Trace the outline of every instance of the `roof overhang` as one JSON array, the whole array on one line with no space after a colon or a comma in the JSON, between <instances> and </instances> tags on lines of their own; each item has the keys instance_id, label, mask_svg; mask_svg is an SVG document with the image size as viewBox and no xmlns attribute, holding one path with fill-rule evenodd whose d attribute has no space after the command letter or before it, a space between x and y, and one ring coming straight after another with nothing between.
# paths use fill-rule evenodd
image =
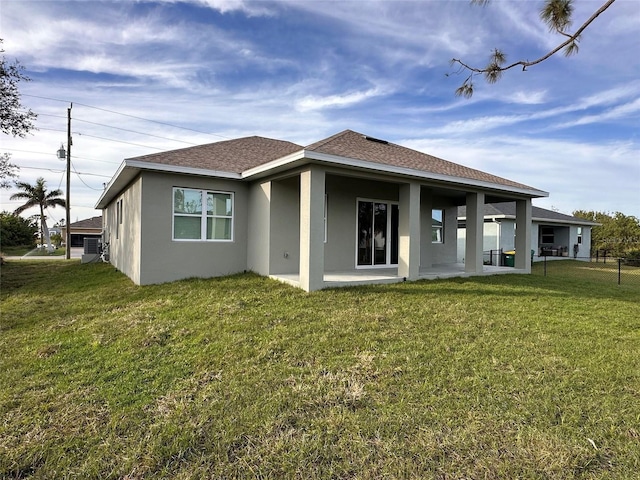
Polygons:
<instances>
[{"instance_id":1,"label":"roof overhang","mask_svg":"<svg viewBox=\"0 0 640 480\"><path fill-rule=\"evenodd\" d=\"M130 183L135 179L142 170L149 171L156 171L166 173L172 173L217 178L225 178L237 180L242 180L241 175L236 173L171 165L137 161L133 159L126 159L121 164L102 194L98 200L94 208L99 209L105 208L111 201L117 195Z\"/></svg>"},{"instance_id":2,"label":"roof overhang","mask_svg":"<svg viewBox=\"0 0 640 480\"><path fill-rule=\"evenodd\" d=\"M597 226L602 225L597 223L591 222L587 220L582 221L578 220L571 220L553 219L538 217L532 217L532 221L535 222L547 224L560 224L565 225L588 226Z\"/></svg>"},{"instance_id":3,"label":"roof overhang","mask_svg":"<svg viewBox=\"0 0 640 480\"><path fill-rule=\"evenodd\" d=\"M581 226L600 226L601 224L593 222L586 220L572 220L554 219L542 217L538 217L532 216L532 222L535 222L543 224L570 225ZM502 220L514 220L516 219L515 215L499 214L495 215L485 215L484 218L495 221ZM465 216L457 216L458 220L465 220L468 218Z\"/></svg>"},{"instance_id":4,"label":"roof overhang","mask_svg":"<svg viewBox=\"0 0 640 480\"><path fill-rule=\"evenodd\" d=\"M403 177L440 182L467 188L471 187L475 189L496 191L520 195L533 198L548 197L549 193L544 191L531 188L524 188L471 179L428 172L420 170L390 165L321 153L313 151L303 150L242 172L242 179L258 178L269 175L277 171L304 163L315 162L329 164L340 167L344 167Z\"/></svg>"},{"instance_id":5,"label":"roof overhang","mask_svg":"<svg viewBox=\"0 0 640 480\"><path fill-rule=\"evenodd\" d=\"M235 180L254 180L275 174L310 163L320 163L345 168L425 181L430 181L467 189L491 191L500 193L532 198L548 197L549 193L541 190L506 185L485 181L435 173L419 170L333 155L303 149L299 151L238 173L195 168L138 161L134 159L126 159L120 166L96 203L95 209L102 209L144 170L216 178L223 178Z\"/></svg>"}]
</instances>

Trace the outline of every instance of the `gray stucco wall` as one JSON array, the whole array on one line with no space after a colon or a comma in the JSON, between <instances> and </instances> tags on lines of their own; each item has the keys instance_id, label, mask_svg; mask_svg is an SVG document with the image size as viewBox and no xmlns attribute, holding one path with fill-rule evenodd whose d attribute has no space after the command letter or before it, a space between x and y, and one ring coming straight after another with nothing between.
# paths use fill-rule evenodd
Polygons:
<instances>
[{"instance_id":1,"label":"gray stucco wall","mask_svg":"<svg viewBox=\"0 0 640 480\"><path fill-rule=\"evenodd\" d=\"M141 232L140 228L141 222L141 196L143 179L139 176L103 210L104 222L104 240L109 243L110 262L119 270L132 279L134 283L140 284L141 270L140 246ZM122 200L122 222L118 225L117 205Z\"/></svg>"},{"instance_id":2,"label":"gray stucco wall","mask_svg":"<svg viewBox=\"0 0 640 480\"><path fill-rule=\"evenodd\" d=\"M214 277L244 271L247 267L247 236L248 189L246 184L237 181L221 179L211 179L185 175L170 175L153 172L143 172L142 177L142 186L141 197L142 201L140 247L140 285L172 281L192 277ZM176 241L172 240L173 192L174 187L190 188L234 193L234 229L233 242L194 241Z\"/></svg>"},{"instance_id":3,"label":"gray stucco wall","mask_svg":"<svg viewBox=\"0 0 640 480\"><path fill-rule=\"evenodd\" d=\"M271 185L271 233L269 247L269 256L270 272L274 274L293 273L298 272L300 267L300 177L298 175L273 181Z\"/></svg>"},{"instance_id":4,"label":"gray stucco wall","mask_svg":"<svg viewBox=\"0 0 640 480\"><path fill-rule=\"evenodd\" d=\"M443 243L431 243L431 233L426 239L422 239L422 243L427 242L427 246L431 251L431 255L432 265L457 263L457 205L450 205L434 196L433 203L433 209L444 209L444 226ZM429 226L431 222L429 211Z\"/></svg>"},{"instance_id":5,"label":"gray stucco wall","mask_svg":"<svg viewBox=\"0 0 640 480\"><path fill-rule=\"evenodd\" d=\"M248 227L247 252L247 269L262 275L269 275L269 249L270 215L271 187L271 182L265 181L252 183L249 187Z\"/></svg>"},{"instance_id":6,"label":"gray stucco wall","mask_svg":"<svg viewBox=\"0 0 640 480\"><path fill-rule=\"evenodd\" d=\"M353 177L343 177L332 175L327 175L326 180L327 207L327 241L325 245L325 270L330 271L342 271L355 268L356 260L356 236L357 198L376 200L384 200L394 202L398 201L399 189L398 184L369 180Z\"/></svg>"}]
</instances>

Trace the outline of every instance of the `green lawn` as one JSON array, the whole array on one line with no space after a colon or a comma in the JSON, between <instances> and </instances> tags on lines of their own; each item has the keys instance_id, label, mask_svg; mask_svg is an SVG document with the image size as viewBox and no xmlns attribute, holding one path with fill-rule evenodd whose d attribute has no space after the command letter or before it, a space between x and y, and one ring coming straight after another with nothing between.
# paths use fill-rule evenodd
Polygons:
<instances>
[{"instance_id":1,"label":"green lawn","mask_svg":"<svg viewBox=\"0 0 640 480\"><path fill-rule=\"evenodd\" d=\"M210 280L192 280L139 288L109 265L59 261L19 261L1 267L0 373L0 478L204 478L357 478L509 479L514 478L636 478L640 469L640 287L605 283L590 278L510 275L329 290L311 294L250 274Z\"/></svg>"},{"instance_id":2,"label":"green lawn","mask_svg":"<svg viewBox=\"0 0 640 480\"><path fill-rule=\"evenodd\" d=\"M12 246L8 247L0 244L0 251L3 256L21 256L26 254L35 249L33 247L21 246Z\"/></svg>"},{"instance_id":3,"label":"green lawn","mask_svg":"<svg viewBox=\"0 0 640 480\"><path fill-rule=\"evenodd\" d=\"M65 247L61 247L57 248L51 253L47 252L45 248L26 247L22 246L14 247L9 247L1 246L0 250L4 256L21 256L25 255L36 256L65 256L66 251Z\"/></svg>"}]
</instances>

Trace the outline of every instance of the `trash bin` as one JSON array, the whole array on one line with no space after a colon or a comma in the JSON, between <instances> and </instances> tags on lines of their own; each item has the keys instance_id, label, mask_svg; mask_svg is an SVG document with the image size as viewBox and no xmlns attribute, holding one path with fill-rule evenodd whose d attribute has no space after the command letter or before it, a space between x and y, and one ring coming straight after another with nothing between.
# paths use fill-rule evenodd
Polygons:
<instances>
[{"instance_id":1,"label":"trash bin","mask_svg":"<svg viewBox=\"0 0 640 480\"><path fill-rule=\"evenodd\" d=\"M502 254L503 266L514 267L515 265L515 251L507 251Z\"/></svg>"}]
</instances>

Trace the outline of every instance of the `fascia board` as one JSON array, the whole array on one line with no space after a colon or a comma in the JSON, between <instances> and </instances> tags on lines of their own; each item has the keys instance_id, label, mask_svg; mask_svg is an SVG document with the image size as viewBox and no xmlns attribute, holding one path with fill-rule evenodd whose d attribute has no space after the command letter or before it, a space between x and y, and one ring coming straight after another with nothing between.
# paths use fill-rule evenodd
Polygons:
<instances>
[{"instance_id":1,"label":"fascia board","mask_svg":"<svg viewBox=\"0 0 640 480\"><path fill-rule=\"evenodd\" d=\"M591 222L587 220L582 221L578 220L571 220L553 219L538 217L532 217L532 221L534 222L548 224L572 225L581 226L597 226L602 225L597 223Z\"/></svg>"},{"instance_id":2,"label":"fascia board","mask_svg":"<svg viewBox=\"0 0 640 480\"><path fill-rule=\"evenodd\" d=\"M502 214L500 215L486 215L482 217L485 219L494 220L515 219L515 217L513 216L509 216ZM465 216L458 216L457 219L460 220L465 220L468 218Z\"/></svg>"},{"instance_id":3,"label":"fascia board","mask_svg":"<svg viewBox=\"0 0 640 480\"><path fill-rule=\"evenodd\" d=\"M105 188L103 192L100 196L94 207L96 209L100 209L104 208L108 204L110 200L115 194L113 191L116 183L120 177L121 177L126 166L126 159L120 165Z\"/></svg>"},{"instance_id":4,"label":"fascia board","mask_svg":"<svg viewBox=\"0 0 640 480\"><path fill-rule=\"evenodd\" d=\"M114 196L115 197L141 170L191 175L219 178L224 178L237 180L241 180L242 176L238 173L187 167L146 162L126 159L122 163L98 200L94 208L99 209L105 208Z\"/></svg>"},{"instance_id":5,"label":"fascia board","mask_svg":"<svg viewBox=\"0 0 640 480\"><path fill-rule=\"evenodd\" d=\"M126 166L140 170L159 171L168 173L172 173L192 175L240 180L242 179L242 175L238 173L214 170L190 167L186 167L177 165L171 165L154 163L131 160L125 160Z\"/></svg>"},{"instance_id":6,"label":"fascia board","mask_svg":"<svg viewBox=\"0 0 640 480\"><path fill-rule=\"evenodd\" d=\"M292 163L308 157L304 150L298 151L280 158L255 167L246 170L242 172L241 177L243 180L263 173L268 173L272 170Z\"/></svg>"}]
</instances>

